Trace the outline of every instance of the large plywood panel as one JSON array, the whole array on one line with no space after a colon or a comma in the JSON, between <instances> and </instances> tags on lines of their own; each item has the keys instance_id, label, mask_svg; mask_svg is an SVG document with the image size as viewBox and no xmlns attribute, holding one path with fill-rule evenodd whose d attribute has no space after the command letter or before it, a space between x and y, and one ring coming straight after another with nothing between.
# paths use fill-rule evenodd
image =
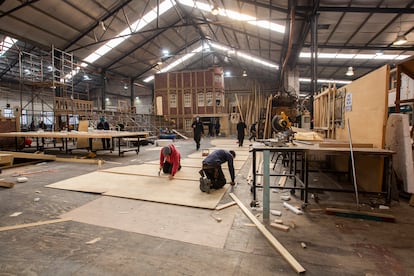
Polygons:
<instances>
[{"instance_id":1,"label":"large plywood panel","mask_svg":"<svg viewBox=\"0 0 414 276\"><path fill-rule=\"evenodd\" d=\"M212 213L212 211L198 208L193 208L126 199L113 197L102 197L62 215L61 218L69 218L74 221L133 232L163 238L218 248L224 248L228 233L233 222L235 213L239 209L235 207L223 209L219 212ZM212 216L220 217L222 219L219 224Z\"/></svg>"},{"instance_id":2,"label":"large plywood panel","mask_svg":"<svg viewBox=\"0 0 414 276\"><path fill-rule=\"evenodd\" d=\"M114 173L134 175L149 176L160 178L168 178L169 175L161 172L159 177L158 175L159 169L159 164L155 164L145 163L146 164L123 166L119 167L115 167L108 169L102 170L102 172ZM177 172L174 178L177 179L188 180L192 180L197 181L200 177L199 173L200 167L194 167L182 166L181 170ZM230 177L228 170L223 170L224 174L228 181Z\"/></svg>"},{"instance_id":3,"label":"large plywood panel","mask_svg":"<svg viewBox=\"0 0 414 276\"><path fill-rule=\"evenodd\" d=\"M350 121L350 128L353 142L358 143L370 143L376 148L383 148L385 140L385 129L388 112L388 86L389 66L383 66L375 71L352 82L344 87L347 93L352 93L352 110L345 113L345 122ZM343 128L336 128L336 140L349 141L347 127Z\"/></svg>"},{"instance_id":4,"label":"large plywood panel","mask_svg":"<svg viewBox=\"0 0 414 276\"><path fill-rule=\"evenodd\" d=\"M223 196L229 185L225 185L223 189L214 190L209 194L201 192L199 188L199 181L183 180L177 179L169 180L168 178L132 175L102 172L98 171L68 179L48 185L46 187L69 190L87 192L101 193L105 195L150 201L179 205L203 208L214 209Z\"/></svg>"}]
</instances>

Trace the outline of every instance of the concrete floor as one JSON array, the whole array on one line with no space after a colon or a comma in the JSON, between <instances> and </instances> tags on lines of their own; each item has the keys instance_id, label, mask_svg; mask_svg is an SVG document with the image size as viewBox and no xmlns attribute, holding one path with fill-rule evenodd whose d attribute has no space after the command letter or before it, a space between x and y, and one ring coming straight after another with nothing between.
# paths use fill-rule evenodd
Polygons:
<instances>
[{"instance_id":1,"label":"concrete floor","mask_svg":"<svg viewBox=\"0 0 414 276\"><path fill-rule=\"evenodd\" d=\"M208 247L172 240L71 221L0 232L0 275L296 275L295 271L272 247L241 210L237 210L223 249ZM389 210L378 210L378 204L384 203L381 197L361 196L362 208L370 211L394 214L397 223L382 222L325 215L320 209L328 207L356 208L352 194L324 192L318 195L318 204L313 199L304 211L304 215L299 216L283 209L280 193L271 193L271 209L283 210L282 221L295 227L286 232L267 227L305 269L307 275L414 275L413 249L414 245L414 209L408 205L407 200L393 201ZM100 195L46 188L45 185L96 170L98 165L54 162L49 162L3 170L1 177L14 182L16 173L27 172L28 182L16 184L12 189L0 188L0 227L50 220L100 197ZM125 157L118 157L116 153L102 152L97 156L106 160L105 168L158 159L158 155L146 149L153 146L142 146L138 156L133 152L125 153ZM252 198L246 178L251 164L251 157L236 178L238 184L233 192L248 206ZM195 151L194 141L178 141L183 157ZM320 182L333 180L326 175L311 176L312 180ZM93 244L84 243L91 240L91 233L103 239ZM289 203L301 206L300 199L293 196ZM202 140L202 148L209 147L209 139ZM231 201L228 193L222 199L222 203ZM252 211L262 222L261 212ZM15 212L23 212L19 216L9 217ZM301 243L307 244L305 249Z\"/></svg>"}]
</instances>

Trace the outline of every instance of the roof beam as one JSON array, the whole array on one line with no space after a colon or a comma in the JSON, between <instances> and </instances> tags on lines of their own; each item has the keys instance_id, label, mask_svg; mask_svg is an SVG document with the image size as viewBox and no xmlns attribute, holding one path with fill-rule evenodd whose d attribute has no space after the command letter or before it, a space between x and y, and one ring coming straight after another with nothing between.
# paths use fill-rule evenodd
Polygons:
<instances>
[{"instance_id":1,"label":"roof beam","mask_svg":"<svg viewBox=\"0 0 414 276\"><path fill-rule=\"evenodd\" d=\"M97 20L97 21L71 41L64 47L64 50L66 50L76 43L90 32L99 25L99 22L104 21L112 16L131 2L133 0L127 0L123 2L122 2L119 4L113 9L108 13L102 17Z\"/></svg>"},{"instance_id":2,"label":"roof beam","mask_svg":"<svg viewBox=\"0 0 414 276\"><path fill-rule=\"evenodd\" d=\"M142 47L146 44L150 42L158 36L160 35L169 29L170 28L164 28L148 37L143 41L121 56L105 66L104 70L107 70L115 64L119 62L126 57L130 55L138 49ZM180 19L178 19L169 26L172 27L176 24L182 20Z\"/></svg>"},{"instance_id":3,"label":"roof beam","mask_svg":"<svg viewBox=\"0 0 414 276\"><path fill-rule=\"evenodd\" d=\"M276 6L275 5L259 3L259 2L251 0L239 0L237 1L252 5L266 9L272 10L284 13L288 13L289 12L287 8Z\"/></svg>"},{"instance_id":4,"label":"roof beam","mask_svg":"<svg viewBox=\"0 0 414 276\"><path fill-rule=\"evenodd\" d=\"M192 41L187 45L185 45L172 54L172 56L176 56L177 55L182 51L196 43L200 41L202 39L198 38ZM151 70L158 66L158 64L155 64L144 70L139 74L130 78L133 80L135 80L140 77L144 75Z\"/></svg>"},{"instance_id":5,"label":"roof beam","mask_svg":"<svg viewBox=\"0 0 414 276\"><path fill-rule=\"evenodd\" d=\"M40 1L38 0L31 0L33 1L28 1L25 3L12 9L1 14L0 17L1 18L5 16L7 16L14 12L23 8L34 3Z\"/></svg>"}]
</instances>

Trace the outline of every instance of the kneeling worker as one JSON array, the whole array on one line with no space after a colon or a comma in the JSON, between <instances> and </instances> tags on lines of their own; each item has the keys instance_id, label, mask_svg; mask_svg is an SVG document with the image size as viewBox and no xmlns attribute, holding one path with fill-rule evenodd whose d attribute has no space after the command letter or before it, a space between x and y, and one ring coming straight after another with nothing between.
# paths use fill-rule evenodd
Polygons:
<instances>
[{"instance_id":1,"label":"kneeling worker","mask_svg":"<svg viewBox=\"0 0 414 276\"><path fill-rule=\"evenodd\" d=\"M202 162L202 170L199 172L202 177L200 180L200 189L204 192L208 192L212 189L220 189L226 184L226 180L222 170L221 165L226 162L228 163L228 168L230 173L231 179L230 185L235 185L234 179L235 179L234 165L233 161L236 155L233 150L228 151L220 149L216 150L207 156ZM209 180L205 181L204 177L205 177Z\"/></svg>"},{"instance_id":2,"label":"kneeling worker","mask_svg":"<svg viewBox=\"0 0 414 276\"><path fill-rule=\"evenodd\" d=\"M161 170L166 174L170 174L168 179L173 179L173 178L177 171L181 169L180 160L180 153L175 147L173 144L169 144L171 145L166 146L161 149L160 156L160 172Z\"/></svg>"}]
</instances>

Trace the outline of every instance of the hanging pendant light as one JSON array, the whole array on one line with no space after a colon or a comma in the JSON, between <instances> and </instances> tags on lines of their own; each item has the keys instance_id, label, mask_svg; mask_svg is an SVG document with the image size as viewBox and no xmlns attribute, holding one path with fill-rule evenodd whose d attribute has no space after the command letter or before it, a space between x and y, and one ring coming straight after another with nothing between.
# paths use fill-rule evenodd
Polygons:
<instances>
[{"instance_id":1,"label":"hanging pendant light","mask_svg":"<svg viewBox=\"0 0 414 276\"><path fill-rule=\"evenodd\" d=\"M354 74L353 67L351 66L349 67L348 68L348 69L346 73L346 76L353 76Z\"/></svg>"}]
</instances>

